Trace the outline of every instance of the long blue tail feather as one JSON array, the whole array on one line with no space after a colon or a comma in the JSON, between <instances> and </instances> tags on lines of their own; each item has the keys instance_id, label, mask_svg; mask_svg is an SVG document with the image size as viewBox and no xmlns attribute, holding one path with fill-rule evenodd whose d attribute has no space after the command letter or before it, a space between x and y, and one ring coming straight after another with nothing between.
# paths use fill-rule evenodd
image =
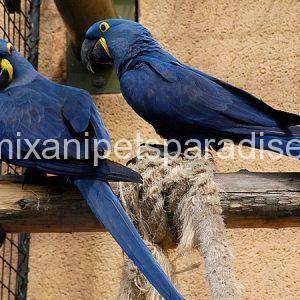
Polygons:
<instances>
[{"instance_id":1,"label":"long blue tail feather","mask_svg":"<svg viewBox=\"0 0 300 300\"><path fill-rule=\"evenodd\" d=\"M184 299L176 289L168 277L164 272L147 247L126 213L117 197L112 191L108 183L96 180L88 179L75 180L76 187L77 186L93 212L97 218L105 227L115 239L127 255L136 265L165 300L175 300Z\"/></svg>"}]
</instances>

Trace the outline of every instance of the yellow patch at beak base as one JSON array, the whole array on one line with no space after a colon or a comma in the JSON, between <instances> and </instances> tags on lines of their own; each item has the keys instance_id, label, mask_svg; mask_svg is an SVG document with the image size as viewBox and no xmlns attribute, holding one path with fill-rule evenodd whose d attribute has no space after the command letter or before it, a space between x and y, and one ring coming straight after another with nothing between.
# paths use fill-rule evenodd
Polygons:
<instances>
[{"instance_id":1,"label":"yellow patch at beak base","mask_svg":"<svg viewBox=\"0 0 300 300\"><path fill-rule=\"evenodd\" d=\"M13 79L13 74L14 72L13 67L10 62L6 59L1 59L0 66L0 67L8 72L9 76L9 80L12 81Z\"/></svg>"},{"instance_id":2,"label":"yellow patch at beak base","mask_svg":"<svg viewBox=\"0 0 300 300\"><path fill-rule=\"evenodd\" d=\"M111 58L111 55L106 41L105 38L101 37L99 40L100 43L103 48L109 57Z\"/></svg>"}]
</instances>

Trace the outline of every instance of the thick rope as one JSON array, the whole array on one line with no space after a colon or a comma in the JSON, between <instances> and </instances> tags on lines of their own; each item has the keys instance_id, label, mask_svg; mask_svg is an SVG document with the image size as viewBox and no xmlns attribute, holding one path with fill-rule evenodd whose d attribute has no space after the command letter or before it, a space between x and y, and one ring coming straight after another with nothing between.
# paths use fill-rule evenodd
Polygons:
<instances>
[{"instance_id":1,"label":"thick rope","mask_svg":"<svg viewBox=\"0 0 300 300\"><path fill-rule=\"evenodd\" d=\"M152 154L150 150L146 150L136 162L131 167L142 174L144 181L142 187L127 183L120 184L120 190L121 200L129 215L159 262L174 281L173 268L164 250L164 246L171 240L178 242L178 249L181 254L186 253L199 246L204 257L205 263L206 277L210 284L212 299L239 299L241 288L235 277L233 266L233 256L227 242L224 222L221 215L222 211L217 188L214 181L214 164L210 158L196 156L192 159L187 159L180 157L158 158L154 160L148 156ZM138 270L133 263L126 259L124 267L124 273L119 295L119 299L123 300L140 299L162 299Z\"/></svg>"}]
</instances>

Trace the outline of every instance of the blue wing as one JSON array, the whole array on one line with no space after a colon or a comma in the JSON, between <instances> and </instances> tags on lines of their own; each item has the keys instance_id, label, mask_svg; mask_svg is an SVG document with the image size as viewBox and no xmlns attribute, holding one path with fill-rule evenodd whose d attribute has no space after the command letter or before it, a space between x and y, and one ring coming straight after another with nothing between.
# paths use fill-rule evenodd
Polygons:
<instances>
[{"instance_id":1,"label":"blue wing","mask_svg":"<svg viewBox=\"0 0 300 300\"><path fill-rule=\"evenodd\" d=\"M38 139L42 140L36 148L39 153L44 149L42 145L43 141L51 139L56 139L59 143L60 149L63 150L63 145L64 139L69 140L80 136L85 131L91 131L91 138L103 139L109 142L107 143L99 143L99 150L106 149L110 140L109 135L106 129L99 113L90 95L86 92L82 90L56 84L41 76L39 76L33 81L29 85L15 86L6 90L0 94L0 131L1 139L9 139L16 142L18 131L21 144L22 151L28 150L28 146L23 139L27 139L32 143ZM68 158L76 158L75 148L70 147Z\"/></svg>"},{"instance_id":2,"label":"blue wing","mask_svg":"<svg viewBox=\"0 0 300 300\"><path fill-rule=\"evenodd\" d=\"M178 134L186 138L196 138L200 136L212 136L216 137L224 135L241 136L261 131L267 134L282 135L286 133L285 129L291 125L296 125L300 123L300 117L295 115L275 110L260 100L246 92L196 70L181 64L177 61L165 61L151 57L141 57L123 74L120 81L123 94L126 99L136 111L140 115L155 127L158 132L166 138L178 138Z\"/></svg>"}]
</instances>

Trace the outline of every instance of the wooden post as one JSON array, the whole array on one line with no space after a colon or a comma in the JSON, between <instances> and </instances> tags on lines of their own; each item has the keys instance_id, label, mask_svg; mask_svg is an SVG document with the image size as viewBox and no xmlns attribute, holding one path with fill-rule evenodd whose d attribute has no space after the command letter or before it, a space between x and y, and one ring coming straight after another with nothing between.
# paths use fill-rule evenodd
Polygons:
<instances>
[{"instance_id":1,"label":"wooden post","mask_svg":"<svg viewBox=\"0 0 300 300\"><path fill-rule=\"evenodd\" d=\"M103 231L104 229L98 222L77 190L69 183L63 182L59 177L48 177L38 185L27 185L22 189L22 178L13 176L1 176L0 181L0 225L2 230L6 232L72 232ZM227 228L247 228L264 227L269 228L292 227L300 226L300 173L261 173L239 172L238 173L216 174L216 181L221 191L221 201ZM116 184L111 185L116 191Z\"/></svg>"},{"instance_id":2,"label":"wooden post","mask_svg":"<svg viewBox=\"0 0 300 300\"><path fill-rule=\"evenodd\" d=\"M55 0L56 5L62 17L70 37L71 43L76 56L76 57L80 58L80 51L82 43L84 39L85 33L90 26L94 23L102 19L112 18L116 18L116 13L113 5L112 0L75 0Z\"/></svg>"}]
</instances>

